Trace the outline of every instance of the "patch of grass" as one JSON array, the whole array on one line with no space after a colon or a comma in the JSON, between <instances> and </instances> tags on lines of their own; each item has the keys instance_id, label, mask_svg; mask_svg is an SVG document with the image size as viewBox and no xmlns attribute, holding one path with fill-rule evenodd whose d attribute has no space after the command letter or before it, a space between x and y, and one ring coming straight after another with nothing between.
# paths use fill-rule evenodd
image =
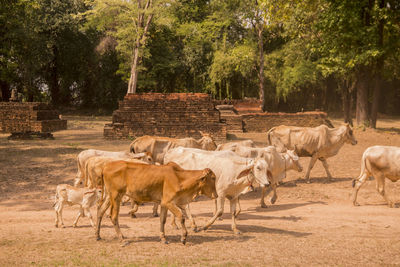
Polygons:
<instances>
[{"instance_id":1,"label":"patch of grass","mask_svg":"<svg viewBox=\"0 0 400 267\"><path fill-rule=\"evenodd\" d=\"M75 149L80 149L79 146L81 144L77 143L64 143L62 144L70 147L71 147Z\"/></svg>"},{"instance_id":2,"label":"patch of grass","mask_svg":"<svg viewBox=\"0 0 400 267\"><path fill-rule=\"evenodd\" d=\"M15 242L14 240L10 240L4 239L5 240L0 240L0 247L3 246L11 246L16 243Z\"/></svg>"}]
</instances>

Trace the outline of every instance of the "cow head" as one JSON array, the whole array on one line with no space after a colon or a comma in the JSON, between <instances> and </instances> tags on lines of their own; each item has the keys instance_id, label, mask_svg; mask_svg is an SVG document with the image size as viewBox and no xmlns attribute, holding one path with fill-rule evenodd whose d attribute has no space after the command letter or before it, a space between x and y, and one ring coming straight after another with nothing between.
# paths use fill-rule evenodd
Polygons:
<instances>
[{"instance_id":1,"label":"cow head","mask_svg":"<svg viewBox=\"0 0 400 267\"><path fill-rule=\"evenodd\" d=\"M101 199L102 195L102 189L100 188L94 188L92 189L88 189L84 194L84 196L89 198L93 198L93 197L98 200L99 199Z\"/></svg>"},{"instance_id":2,"label":"cow head","mask_svg":"<svg viewBox=\"0 0 400 267\"><path fill-rule=\"evenodd\" d=\"M203 150L205 150L214 151L217 147L216 143L215 143L210 134L203 133L201 130L200 133L202 136L202 137L199 141L199 142L201 145Z\"/></svg>"},{"instance_id":3,"label":"cow head","mask_svg":"<svg viewBox=\"0 0 400 267\"><path fill-rule=\"evenodd\" d=\"M261 188L262 187L268 186L270 184L269 180L271 179L269 170L268 169L268 165L264 159L260 157L259 157L251 161L249 168L251 165L252 167L250 172L254 175L255 180L260 184Z\"/></svg>"},{"instance_id":4,"label":"cow head","mask_svg":"<svg viewBox=\"0 0 400 267\"><path fill-rule=\"evenodd\" d=\"M288 155L289 159L289 164L294 167L295 170L299 172L302 172L303 169L299 161L299 158L295 151L296 149L296 145L294 150L287 150L286 153Z\"/></svg>"},{"instance_id":5,"label":"cow head","mask_svg":"<svg viewBox=\"0 0 400 267\"><path fill-rule=\"evenodd\" d=\"M141 153L135 153L137 154L131 153L130 152L129 157L135 159L139 159L145 162L150 164L154 164L154 159L153 161L152 153L150 152L143 152Z\"/></svg>"},{"instance_id":6,"label":"cow head","mask_svg":"<svg viewBox=\"0 0 400 267\"><path fill-rule=\"evenodd\" d=\"M80 177L76 177L74 180L73 186L74 185L76 187L83 186L83 181Z\"/></svg>"},{"instance_id":7,"label":"cow head","mask_svg":"<svg viewBox=\"0 0 400 267\"><path fill-rule=\"evenodd\" d=\"M346 131L345 134L345 142L348 143L352 143L350 144L355 145L357 144L357 140L355 139L353 131L348 123L347 123L344 125L346 129L344 130Z\"/></svg>"},{"instance_id":8,"label":"cow head","mask_svg":"<svg viewBox=\"0 0 400 267\"><path fill-rule=\"evenodd\" d=\"M218 197L216 190L215 181L216 183L216 177L214 173L209 168L205 168L207 169L204 169L202 174L199 178L199 180L200 194L214 199Z\"/></svg>"}]
</instances>

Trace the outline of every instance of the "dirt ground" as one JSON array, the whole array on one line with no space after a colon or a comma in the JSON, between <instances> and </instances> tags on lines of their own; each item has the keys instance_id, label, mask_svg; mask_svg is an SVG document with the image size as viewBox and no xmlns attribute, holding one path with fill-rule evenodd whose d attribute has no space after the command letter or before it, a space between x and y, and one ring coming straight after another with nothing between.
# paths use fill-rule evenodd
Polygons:
<instances>
[{"instance_id":1,"label":"dirt ground","mask_svg":"<svg viewBox=\"0 0 400 267\"><path fill-rule=\"evenodd\" d=\"M134 241L123 248L115 237L115 232L109 219L103 220L102 241L97 241L87 218L81 218L78 229L70 227L78 210L76 206L64 208L64 218L67 228L54 228L55 213L52 206L56 184L71 183L76 172L76 156L81 150L91 148L107 150L127 150L130 141L109 141L102 138L103 124L111 121L111 117L79 117L69 116L67 130L54 133L55 140L39 140L9 141L6 134L0 134L0 266L24 266L29 265L52 266L213 266L342 265L400 265L400 209L388 208L375 189L375 180L370 180L361 188L358 199L361 207L353 207L350 201L351 179L359 175L361 157L364 150L371 145L391 145L400 146L400 119L386 119L378 122L379 130L368 130L354 129L358 142L357 146L344 145L338 155L328 160L334 180L328 182L322 165L319 161L311 172L312 184L307 184L301 179L305 173L289 172L285 183L278 188L278 201L265 209L259 207L259 190L241 197L242 212L239 216L238 227L243 233L235 237L230 229L231 221L227 202L223 220L218 220L208 231L196 233L189 231L188 244L182 245L179 241L180 232L167 225L166 232L170 245L164 245L159 242L159 218L150 217L152 206L148 204L140 207L136 220L127 216L128 206L122 207L120 221L123 234ZM201 227L213 213L213 201L203 198L192 204L192 211ZM386 189L390 197L400 204L400 184L387 181ZM247 133L237 137L254 139L261 146L265 140L265 135ZM306 169L309 158L302 158L301 162Z\"/></svg>"}]
</instances>

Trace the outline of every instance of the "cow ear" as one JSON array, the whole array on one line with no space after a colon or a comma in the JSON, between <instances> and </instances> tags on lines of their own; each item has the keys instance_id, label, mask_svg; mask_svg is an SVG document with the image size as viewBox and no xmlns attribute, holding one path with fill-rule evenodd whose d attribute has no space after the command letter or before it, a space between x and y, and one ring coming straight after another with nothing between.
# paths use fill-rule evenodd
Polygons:
<instances>
[{"instance_id":1,"label":"cow ear","mask_svg":"<svg viewBox=\"0 0 400 267\"><path fill-rule=\"evenodd\" d=\"M240 173L239 174L236 179L240 179L242 177L249 175L249 174L252 169L254 165L255 164L252 164L249 166L244 170Z\"/></svg>"},{"instance_id":2,"label":"cow ear","mask_svg":"<svg viewBox=\"0 0 400 267\"><path fill-rule=\"evenodd\" d=\"M84 193L84 195L93 194L95 193L96 189L91 189L87 191Z\"/></svg>"}]
</instances>

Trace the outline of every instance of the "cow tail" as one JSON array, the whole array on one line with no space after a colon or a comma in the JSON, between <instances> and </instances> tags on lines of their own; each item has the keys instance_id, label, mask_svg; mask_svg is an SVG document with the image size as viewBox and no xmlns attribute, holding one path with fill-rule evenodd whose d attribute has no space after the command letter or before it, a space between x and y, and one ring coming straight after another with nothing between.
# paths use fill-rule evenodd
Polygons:
<instances>
[{"instance_id":1,"label":"cow tail","mask_svg":"<svg viewBox=\"0 0 400 267\"><path fill-rule=\"evenodd\" d=\"M362 157L361 163L361 167L360 176L359 174L358 178L354 178L352 181L352 186L354 189L357 180L359 180L361 178L365 171L366 165L366 154L364 153Z\"/></svg>"},{"instance_id":2,"label":"cow tail","mask_svg":"<svg viewBox=\"0 0 400 267\"><path fill-rule=\"evenodd\" d=\"M130 153L136 153L134 147L135 144L137 139L135 139L130 145Z\"/></svg>"},{"instance_id":3,"label":"cow tail","mask_svg":"<svg viewBox=\"0 0 400 267\"><path fill-rule=\"evenodd\" d=\"M55 206L58 202L59 198L58 194L58 190L56 190L56 192L54 202L52 206L52 207L56 207Z\"/></svg>"},{"instance_id":4,"label":"cow tail","mask_svg":"<svg viewBox=\"0 0 400 267\"><path fill-rule=\"evenodd\" d=\"M271 137L272 131L276 128L274 127L270 129L267 133L268 145L272 145Z\"/></svg>"}]
</instances>

